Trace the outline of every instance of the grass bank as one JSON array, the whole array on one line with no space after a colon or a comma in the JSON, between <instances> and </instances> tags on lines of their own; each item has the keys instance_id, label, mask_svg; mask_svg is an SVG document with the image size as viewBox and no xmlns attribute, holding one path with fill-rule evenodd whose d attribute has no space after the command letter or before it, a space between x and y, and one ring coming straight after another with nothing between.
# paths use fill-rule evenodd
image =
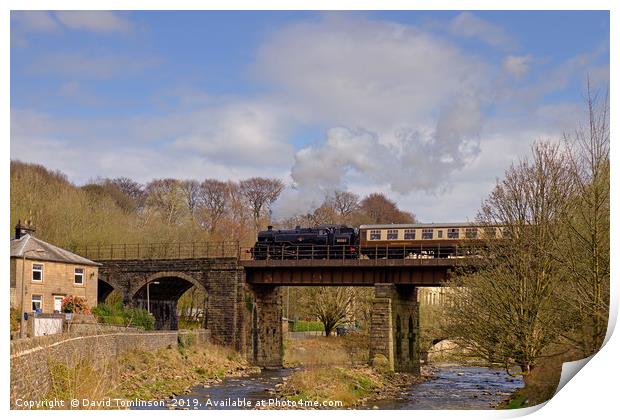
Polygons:
<instances>
[{"instance_id":1,"label":"grass bank","mask_svg":"<svg viewBox=\"0 0 620 420\"><path fill-rule=\"evenodd\" d=\"M302 368L289 376L277 389L278 398L293 400L320 401L341 401L344 407L365 406L369 400L394 397L399 394L405 386L424 379L420 377L408 374L390 372L387 368L387 361L375 367L368 366L369 344L368 335L356 335L337 337L320 337L298 340L287 340L285 348L285 366Z\"/></svg>"},{"instance_id":2,"label":"grass bank","mask_svg":"<svg viewBox=\"0 0 620 420\"><path fill-rule=\"evenodd\" d=\"M231 349L210 344L189 345L181 342L178 347L170 347L153 352L135 351L123 354L114 360L94 366L79 360L72 368L59 364L51 364L50 371L52 386L46 398L66 401L87 399L93 401L103 401L107 399L142 400L159 400L184 393L193 386L202 383L207 384L217 382L228 376L238 376L254 372L258 369L251 366L237 353ZM75 408L102 408L81 406Z\"/></svg>"},{"instance_id":3,"label":"grass bank","mask_svg":"<svg viewBox=\"0 0 620 420\"><path fill-rule=\"evenodd\" d=\"M584 357L574 350L568 350L555 347L549 350L549 354L557 353L557 355L543 359L531 370L530 374L524 377L524 387L517 391L496 408L507 409L521 408L538 405L551 399L555 393L561 376L562 364L567 361L577 360Z\"/></svg>"}]
</instances>

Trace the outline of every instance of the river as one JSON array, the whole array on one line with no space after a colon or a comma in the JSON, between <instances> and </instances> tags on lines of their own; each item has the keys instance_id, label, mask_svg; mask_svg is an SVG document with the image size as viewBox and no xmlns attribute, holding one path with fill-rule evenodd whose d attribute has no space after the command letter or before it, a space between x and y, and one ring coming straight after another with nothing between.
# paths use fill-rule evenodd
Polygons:
<instances>
[{"instance_id":1,"label":"river","mask_svg":"<svg viewBox=\"0 0 620 420\"><path fill-rule=\"evenodd\" d=\"M393 409L489 409L503 400L514 391L522 387L523 383L520 377L512 377L503 370L477 366L466 366L446 364L432 365L433 377L426 381L412 385L408 388L404 388L400 397L395 399L368 401L366 408ZM220 409L246 409L255 408L257 401L267 401L274 398L273 391L276 385L282 382L282 378L292 373L292 369L281 369L277 370L265 370L260 373L244 377L227 378L218 384L210 386L197 386L177 401L178 408Z\"/></svg>"}]
</instances>

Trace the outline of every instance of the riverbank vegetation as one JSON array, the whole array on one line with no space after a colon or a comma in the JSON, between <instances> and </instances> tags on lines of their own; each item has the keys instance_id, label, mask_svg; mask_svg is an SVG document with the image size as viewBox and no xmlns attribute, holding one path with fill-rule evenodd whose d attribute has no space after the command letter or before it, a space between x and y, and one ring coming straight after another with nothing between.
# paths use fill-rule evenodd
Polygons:
<instances>
[{"instance_id":1,"label":"riverbank vegetation","mask_svg":"<svg viewBox=\"0 0 620 420\"><path fill-rule=\"evenodd\" d=\"M394 373L387 368L387 358L383 364L378 361L372 367L368 367L369 353L369 336L364 334L352 334L339 337L319 337L304 339L287 340L285 347L285 364L290 367L301 368L289 376L277 390L277 397L290 400L333 401L342 401L343 407L352 407L364 405L371 399L387 398L402 391L402 387L420 381L419 377L402 373Z\"/></svg>"},{"instance_id":2,"label":"riverbank vegetation","mask_svg":"<svg viewBox=\"0 0 620 420\"><path fill-rule=\"evenodd\" d=\"M111 304L105 303L101 303L92 309L92 312L100 323L106 324L130 327L136 327L145 330L153 330L155 323L155 318L144 309L128 307L123 307L122 302L120 301Z\"/></svg>"},{"instance_id":3,"label":"riverbank vegetation","mask_svg":"<svg viewBox=\"0 0 620 420\"><path fill-rule=\"evenodd\" d=\"M562 142L540 141L532 147L531 156L523 158L508 169L484 203L477 220L491 232L501 226L502 241L492 240L485 243L487 257L481 259L475 272L462 271L449 284L452 288L443 312L443 333L486 361L506 366L519 365L527 387L518 396L526 406L550 399L557 386L562 362L588 357L600 348L606 333L609 305L609 238L610 206L608 98L600 100L591 94L587 103L587 116L585 125L572 134L567 134Z\"/></svg>"},{"instance_id":4,"label":"riverbank vegetation","mask_svg":"<svg viewBox=\"0 0 620 420\"><path fill-rule=\"evenodd\" d=\"M174 395L186 393L190 387L201 383L206 384L217 382L227 376L237 376L257 371L257 368L252 367L237 353L230 349L210 344L193 344L189 342L182 342L178 347L161 349L154 352L136 351L128 352L111 361L94 364L79 359L71 368L59 363L50 363L50 377L52 386L46 398L67 401L88 399L92 401L102 401L108 398L130 400L162 400Z\"/></svg>"}]
</instances>

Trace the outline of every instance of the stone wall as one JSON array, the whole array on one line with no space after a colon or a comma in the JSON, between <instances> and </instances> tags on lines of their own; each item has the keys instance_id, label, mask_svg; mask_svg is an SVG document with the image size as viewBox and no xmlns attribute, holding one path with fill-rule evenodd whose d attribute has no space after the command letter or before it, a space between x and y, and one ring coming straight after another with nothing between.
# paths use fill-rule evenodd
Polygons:
<instances>
[{"instance_id":1,"label":"stone wall","mask_svg":"<svg viewBox=\"0 0 620 420\"><path fill-rule=\"evenodd\" d=\"M257 366L268 368L277 368L282 367L283 361L283 350L282 313L282 295L280 287L270 286L252 286L254 301L252 315L252 359Z\"/></svg>"},{"instance_id":2,"label":"stone wall","mask_svg":"<svg viewBox=\"0 0 620 420\"><path fill-rule=\"evenodd\" d=\"M397 371L419 373L420 365L419 332L419 307L417 301L417 289L413 286L396 286L392 284L376 284L371 315L370 339L371 341L370 358L373 362L378 355L382 355L387 359L389 369Z\"/></svg>"},{"instance_id":3,"label":"stone wall","mask_svg":"<svg viewBox=\"0 0 620 420\"><path fill-rule=\"evenodd\" d=\"M112 359L127 351L153 351L170 346L176 346L180 339L188 342L188 336L192 336L193 343L206 343L209 337L209 330L194 330L190 331L138 332L123 332L103 333L92 335L63 334L52 336L39 337L28 339L11 341L11 407L14 407L16 398L35 400L43 399L50 389L50 367L59 363L71 368L77 363L85 362L97 369L102 367Z\"/></svg>"}]
</instances>

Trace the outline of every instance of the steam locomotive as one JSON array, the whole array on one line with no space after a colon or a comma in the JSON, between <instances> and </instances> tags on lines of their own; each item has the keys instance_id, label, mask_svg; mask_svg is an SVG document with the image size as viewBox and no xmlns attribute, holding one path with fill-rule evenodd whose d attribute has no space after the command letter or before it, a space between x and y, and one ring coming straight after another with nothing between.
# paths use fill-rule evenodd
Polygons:
<instances>
[{"instance_id":1,"label":"steam locomotive","mask_svg":"<svg viewBox=\"0 0 620 420\"><path fill-rule=\"evenodd\" d=\"M312 228L302 228L298 225L295 229L277 230L270 225L266 231L259 231L257 241L251 251L255 260L273 259L341 259L444 258L456 257L468 253L477 246L483 246L485 241L502 237L503 230L499 227L491 226L482 226L470 223L449 223L445 224L420 223L416 224L390 224L362 225L358 228L341 225L325 225Z\"/></svg>"}]
</instances>

